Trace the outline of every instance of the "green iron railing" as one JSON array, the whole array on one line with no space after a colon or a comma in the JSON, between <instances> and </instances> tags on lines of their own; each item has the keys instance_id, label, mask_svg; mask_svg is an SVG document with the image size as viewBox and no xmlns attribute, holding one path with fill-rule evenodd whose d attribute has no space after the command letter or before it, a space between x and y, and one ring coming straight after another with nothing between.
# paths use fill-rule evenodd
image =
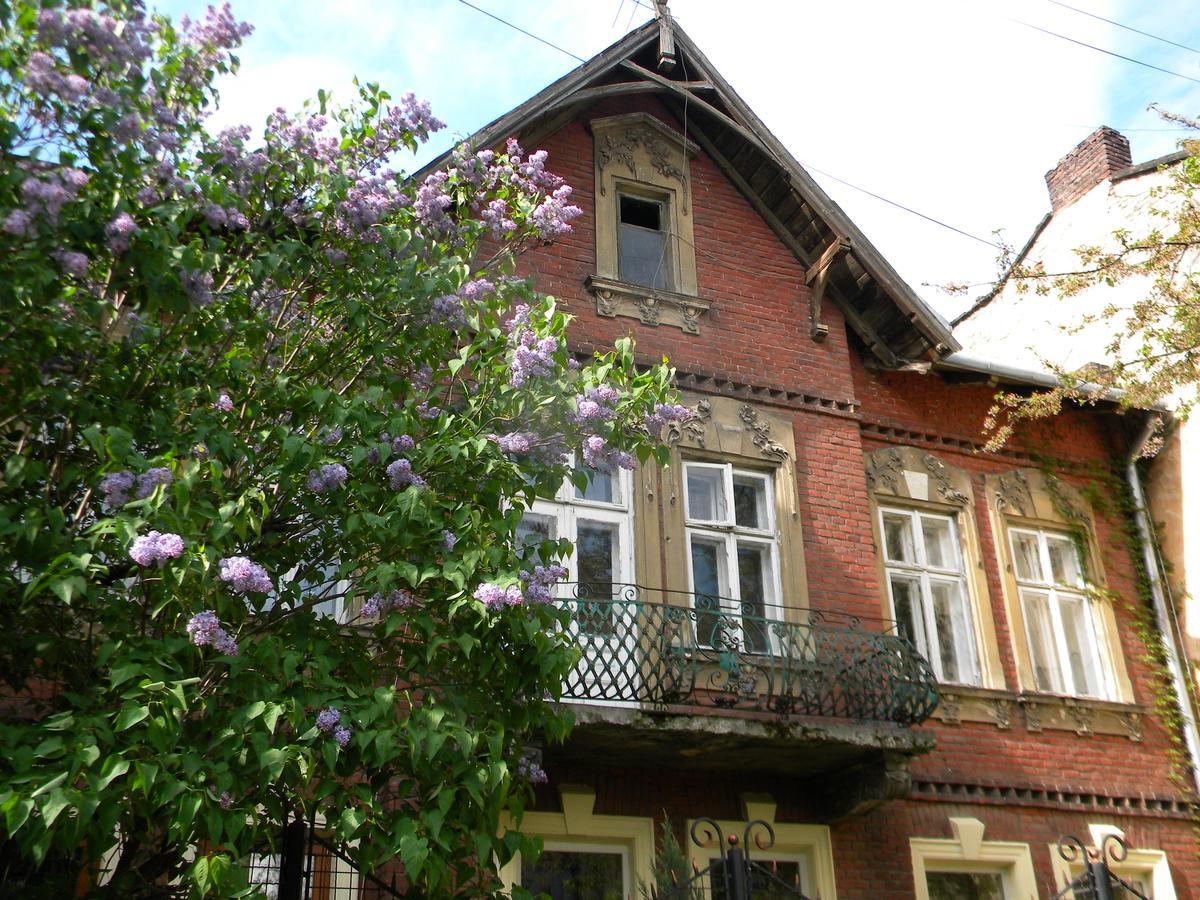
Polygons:
<instances>
[{"instance_id":1,"label":"green iron railing","mask_svg":"<svg viewBox=\"0 0 1200 900\"><path fill-rule=\"evenodd\" d=\"M581 651L581 659L564 684L564 700L645 703L656 707L699 706L767 712L784 717L809 716L916 725L930 716L939 701L933 670L909 641L893 632L869 630L854 616L814 610L794 610L795 622L765 615L766 610L712 596L646 589L637 585L577 585L564 585L574 596L557 601L569 614L569 628Z\"/></svg>"}]
</instances>

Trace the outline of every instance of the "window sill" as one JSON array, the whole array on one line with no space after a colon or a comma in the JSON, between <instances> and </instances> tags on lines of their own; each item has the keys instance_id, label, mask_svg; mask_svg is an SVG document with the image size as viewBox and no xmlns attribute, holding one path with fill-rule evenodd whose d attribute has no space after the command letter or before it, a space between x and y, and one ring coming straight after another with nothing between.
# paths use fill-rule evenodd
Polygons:
<instances>
[{"instance_id":1,"label":"window sill","mask_svg":"<svg viewBox=\"0 0 1200 900\"><path fill-rule=\"evenodd\" d=\"M585 282L585 287L596 298L596 311L599 316L614 318L620 316L635 318L650 326L666 325L676 327L688 334L700 335L700 320L710 308L709 302L697 296L634 284L599 275L590 275Z\"/></svg>"},{"instance_id":2,"label":"window sill","mask_svg":"<svg viewBox=\"0 0 1200 900\"><path fill-rule=\"evenodd\" d=\"M963 685L941 684L939 690L941 700L932 717L949 726L972 722L991 724L1002 730L1011 729L1015 718L1015 709L1020 708L1027 732L1038 733L1047 730L1072 731L1081 736L1092 736L1097 734L1118 735L1136 742L1142 740L1142 719L1145 709L1136 704L1088 698L984 688Z\"/></svg>"}]
</instances>

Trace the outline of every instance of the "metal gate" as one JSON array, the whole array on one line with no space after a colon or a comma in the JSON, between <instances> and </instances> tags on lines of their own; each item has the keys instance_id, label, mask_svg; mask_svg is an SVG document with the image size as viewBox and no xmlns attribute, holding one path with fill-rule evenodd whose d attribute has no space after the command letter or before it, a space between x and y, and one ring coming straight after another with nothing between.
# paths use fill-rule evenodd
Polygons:
<instances>
[{"instance_id":1,"label":"metal gate","mask_svg":"<svg viewBox=\"0 0 1200 900\"><path fill-rule=\"evenodd\" d=\"M1082 862L1082 872L1064 888L1053 896L1052 900L1116 900L1127 897L1149 900L1136 886L1122 879L1111 870L1109 862L1119 863L1127 859L1128 847L1118 835L1110 834L1105 836L1099 848L1087 849L1080 839L1071 835L1064 835L1058 842L1059 856L1069 864Z\"/></svg>"},{"instance_id":2,"label":"metal gate","mask_svg":"<svg viewBox=\"0 0 1200 900\"><path fill-rule=\"evenodd\" d=\"M758 851L768 851L775 843L775 832L769 823L759 820L748 822L741 838L734 834L725 836L717 822L709 818L700 818L693 823L690 833L690 841L702 849L716 848L720 855L686 881L667 890L655 900L798 900L810 900L801 892L800 873L798 866L790 884L774 865L751 858L751 845Z\"/></svg>"},{"instance_id":3,"label":"metal gate","mask_svg":"<svg viewBox=\"0 0 1200 900\"><path fill-rule=\"evenodd\" d=\"M284 827L278 853L255 854L246 863L248 880L271 900L387 900L405 896L394 872L388 882L368 873L360 872L350 857L334 843L323 836L313 823L298 819Z\"/></svg>"}]
</instances>

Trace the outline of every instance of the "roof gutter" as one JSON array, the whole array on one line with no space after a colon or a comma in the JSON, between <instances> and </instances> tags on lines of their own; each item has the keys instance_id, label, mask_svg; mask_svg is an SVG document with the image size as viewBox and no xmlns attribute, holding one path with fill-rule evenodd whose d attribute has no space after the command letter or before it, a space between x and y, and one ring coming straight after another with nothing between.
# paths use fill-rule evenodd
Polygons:
<instances>
[{"instance_id":1,"label":"roof gutter","mask_svg":"<svg viewBox=\"0 0 1200 900\"><path fill-rule=\"evenodd\" d=\"M1052 388L1059 387L1063 384L1058 377L1049 372L1004 364L956 352L934 362L932 366L935 370L965 372L987 375L997 379L1035 387ZM1099 400L1120 404L1124 396L1121 391L1091 382L1084 382L1077 385L1078 390ZM1147 410L1166 416L1172 416L1172 410L1161 404L1155 404Z\"/></svg>"},{"instance_id":2,"label":"roof gutter","mask_svg":"<svg viewBox=\"0 0 1200 900\"><path fill-rule=\"evenodd\" d=\"M1158 544L1151 526L1137 462L1147 442L1154 432L1159 416L1149 415L1145 426L1132 446L1126 469L1126 476L1135 504L1134 515L1141 539L1144 562L1157 626L1162 638L1166 661L1182 720L1181 726L1190 761L1191 774L1198 791L1200 791L1200 741L1188 678L1181 662L1181 649L1176 643L1158 558Z\"/></svg>"}]
</instances>

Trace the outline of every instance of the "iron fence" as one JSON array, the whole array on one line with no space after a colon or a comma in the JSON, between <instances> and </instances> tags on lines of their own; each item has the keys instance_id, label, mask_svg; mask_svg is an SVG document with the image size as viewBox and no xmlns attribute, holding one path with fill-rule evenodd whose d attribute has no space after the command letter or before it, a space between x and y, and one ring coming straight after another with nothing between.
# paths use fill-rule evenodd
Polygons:
<instances>
[{"instance_id":1,"label":"iron fence","mask_svg":"<svg viewBox=\"0 0 1200 900\"><path fill-rule=\"evenodd\" d=\"M936 680L928 663L907 640L888 629L870 630L855 616L815 610L789 611L790 620L765 615L763 606L735 604L725 598L646 589L635 584L571 585L571 597L557 601L569 614L569 631L580 649L582 657L564 685L563 698L581 701L648 704L654 707L699 706L769 712L783 717L810 716L916 724L930 717L938 702ZM649 602L648 597L676 602Z\"/></svg>"}]
</instances>

